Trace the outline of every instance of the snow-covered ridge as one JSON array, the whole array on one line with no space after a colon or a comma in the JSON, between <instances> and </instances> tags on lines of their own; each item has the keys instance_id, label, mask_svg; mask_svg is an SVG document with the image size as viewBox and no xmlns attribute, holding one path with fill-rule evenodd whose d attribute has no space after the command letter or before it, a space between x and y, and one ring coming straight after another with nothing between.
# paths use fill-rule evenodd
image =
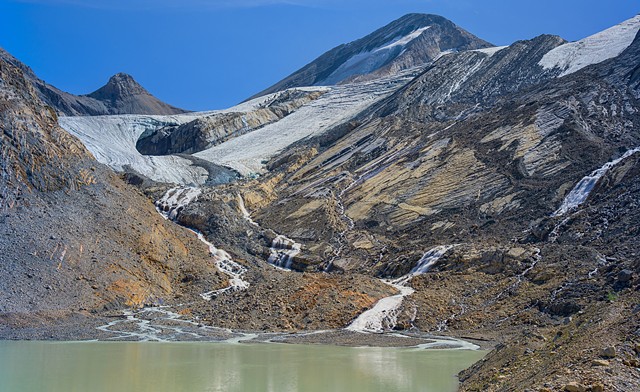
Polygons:
<instances>
[{"instance_id":1,"label":"snow-covered ridge","mask_svg":"<svg viewBox=\"0 0 640 392\"><path fill-rule=\"evenodd\" d=\"M538 64L546 70L550 69L559 68L563 72L558 76L564 76L575 72L591 64L596 64L617 56L630 46L640 29L640 14L634 17L608 29L578 41L565 44L558 47L545 54Z\"/></svg>"}]
</instances>

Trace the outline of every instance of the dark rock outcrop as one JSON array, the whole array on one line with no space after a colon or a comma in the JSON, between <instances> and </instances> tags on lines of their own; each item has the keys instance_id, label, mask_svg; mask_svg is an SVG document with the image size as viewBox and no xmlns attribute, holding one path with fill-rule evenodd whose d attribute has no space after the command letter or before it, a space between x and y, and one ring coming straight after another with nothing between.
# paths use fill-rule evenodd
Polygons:
<instances>
[{"instance_id":1,"label":"dark rock outcrop","mask_svg":"<svg viewBox=\"0 0 640 392\"><path fill-rule=\"evenodd\" d=\"M317 91L287 90L278 94L254 110L244 113L229 112L225 113L218 113L198 118L188 123L177 126L169 126L143 133L136 144L136 148L141 154L149 155L192 154L219 144L225 141L278 121L304 105L320 97L324 92Z\"/></svg>"}]
</instances>

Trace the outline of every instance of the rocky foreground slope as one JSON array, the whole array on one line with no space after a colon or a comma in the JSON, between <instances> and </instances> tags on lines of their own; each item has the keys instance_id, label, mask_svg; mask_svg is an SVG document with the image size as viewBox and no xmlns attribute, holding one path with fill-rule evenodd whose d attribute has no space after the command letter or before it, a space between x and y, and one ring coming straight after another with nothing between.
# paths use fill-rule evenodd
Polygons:
<instances>
[{"instance_id":1,"label":"rocky foreground slope","mask_svg":"<svg viewBox=\"0 0 640 392\"><path fill-rule=\"evenodd\" d=\"M150 222L133 220L112 228L109 218L115 202L109 196L133 200L125 212L165 224L144 200L90 159L82 146L53 124L53 115L37 104L15 124L70 140L75 155L62 158L65 178L74 178L86 164L97 182L56 193L31 185L39 202L22 207L23 182L5 182L5 237L12 282L31 282L31 270L20 276L22 265L49 265L37 278L50 283L77 265L65 266L72 248L83 266L84 248L97 241L69 242L87 226L106 230L95 245L128 253L119 262L154 290L139 297L156 304L161 300L207 324L238 329L289 331L347 327L351 330L428 332L489 341L498 344L485 359L461 374L461 390L625 390L639 390L640 298L638 220L640 157L640 17L636 17L574 44L547 35L493 49L478 41L475 46L430 58L407 72L378 74L370 69L366 77L336 86L288 90L264 96L227 111L168 116L65 117L60 123L83 142L100 161L123 173L174 222L200 231L212 244L216 269L185 271L204 267L194 259L190 246L162 271L173 290L193 301L180 301L153 284L144 256L127 242L147 232ZM394 24L391 44L412 42L433 28L413 23L424 20L449 25L436 17L411 15ZM72 203L65 211L89 211L94 198L100 207L47 241L49 229L28 229L19 222L75 222L81 218L56 208L56 202ZM40 302L6 282L0 288L11 295L6 304L23 304L22 312L38 310ZM99 290L107 282L103 297L114 298L113 282L89 268L80 270ZM38 165L19 163L21 170L7 170L3 178L28 178ZM397 290L396 296L376 304L385 311L362 314L380 298ZM107 192L91 193L106 177L119 191L103 185ZM46 306L70 307L49 295ZM118 293L129 293L129 301L137 291L128 285ZM39 144L12 141L10 152L21 146ZM21 162L22 155L14 153L6 162ZM16 90L32 92L26 81ZM45 184L53 181L43 165ZM176 229L162 226L170 239ZM391 288L375 278L390 278ZM345 62L335 60L330 64L337 69ZM15 116L12 102L5 113Z\"/></svg>"}]
</instances>

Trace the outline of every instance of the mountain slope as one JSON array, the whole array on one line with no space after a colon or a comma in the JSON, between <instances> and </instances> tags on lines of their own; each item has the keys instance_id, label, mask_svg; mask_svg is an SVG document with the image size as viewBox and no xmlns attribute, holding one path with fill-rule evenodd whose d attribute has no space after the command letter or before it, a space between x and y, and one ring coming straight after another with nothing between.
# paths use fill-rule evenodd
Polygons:
<instances>
[{"instance_id":1,"label":"mountain slope","mask_svg":"<svg viewBox=\"0 0 640 392\"><path fill-rule=\"evenodd\" d=\"M31 69L0 47L0 59L21 69L24 75L35 88L38 96L45 104L53 108L62 115L75 116L91 116L117 114L146 114L165 115L185 113L183 109L176 108L157 99L133 80L131 76L124 74L117 74L110 78L107 84L91 94L78 96L62 91L38 78Z\"/></svg>"},{"instance_id":2,"label":"mountain slope","mask_svg":"<svg viewBox=\"0 0 640 392\"><path fill-rule=\"evenodd\" d=\"M623 49L617 56L591 57L594 47L586 44L567 58L591 58L595 60L567 75L565 67L545 67L539 63L546 54L567 44L557 37L543 36L502 49L473 51L442 56L407 85L354 118L350 126L301 143L270 162L273 189L270 201L253 197L247 205L257 221L304 243L325 268L368 273L387 278L400 277L412 270L430 250L446 246L448 250L426 273L411 280L415 293L408 297L396 327L493 338L506 342L464 376L463 390L562 390L570 381L589 386L635 390L640 387L634 343L640 323L635 315L640 291L637 231L637 199L640 164L640 117L639 92L640 36L610 35L608 45ZM604 348L612 346L619 351L616 360L601 368L592 366ZM638 31L635 18L622 24ZM572 208L560 210L568 201ZM303 164L293 157L305 157Z\"/></svg>"},{"instance_id":3,"label":"mountain slope","mask_svg":"<svg viewBox=\"0 0 640 392\"><path fill-rule=\"evenodd\" d=\"M254 96L255 97L294 87L320 85L331 85L356 79L369 79L375 77L388 76L403 70L427 64L446 52L485 48L492 45L472 35L446 19L437 15L417 14L409 14L362 38L337 47L327 52L312 62L281 81Z\"/></svg>"},{"instance_id":4,"label":"mountain slope","mask_svg":"<svg viewBox=\"0 0 640 392\"><path fill-rule=\"evenodd\" d=\"M0 212L0 319L5 321L13 315L25 313L47 315L57 318L75 312L102 312L109 309L170 301L178 294L198 299L200 293L225 285L209 258L207 249L193 234L166 222L149 201L103 166L96 162L80 142L58 126L56 113L38 98L38 93L22 70L0 58ZM183 282L185 274L197 275L199 281Z\"/></svg>"}]
</instances>

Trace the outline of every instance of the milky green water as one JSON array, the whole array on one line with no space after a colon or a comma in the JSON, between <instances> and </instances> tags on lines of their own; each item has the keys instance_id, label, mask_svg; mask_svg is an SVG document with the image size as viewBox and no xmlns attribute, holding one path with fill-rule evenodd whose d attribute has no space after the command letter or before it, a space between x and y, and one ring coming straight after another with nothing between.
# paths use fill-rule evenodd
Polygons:
<instances>
[{"instance_id":1,"label":"milky green water","mask_svg":"<svg viewBox=\"0 0 640 392\"><path fill-rule=\"evenodd\" d=\"M12 342L0 341L0 392L97 392L142 391L165 392L234 391L251 392L324 391L366 392L455 391L457 386L455 374L481 358L485 352L452 350L426 350L391 348L348 348L344 347L277 344L166 343L116 342L112 343L96 342L61 343L57 342Z\"/></svg>"}]
</instances>

